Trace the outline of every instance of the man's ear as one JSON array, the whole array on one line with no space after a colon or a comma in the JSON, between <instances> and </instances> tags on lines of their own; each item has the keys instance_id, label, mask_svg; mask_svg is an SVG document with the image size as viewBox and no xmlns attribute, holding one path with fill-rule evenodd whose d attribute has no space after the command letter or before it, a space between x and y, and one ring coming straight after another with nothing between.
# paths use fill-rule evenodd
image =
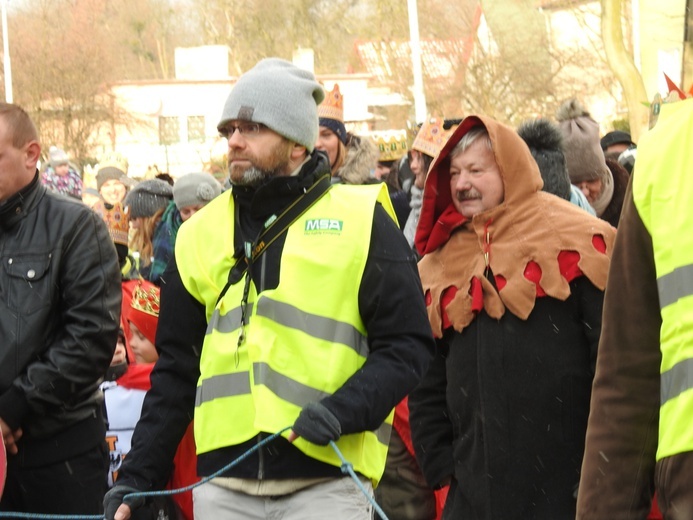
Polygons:
<instances>
[{"instance_id":1,"label":"man's ear","mask_svg":"<svg viewBox=\"0 0 693 520\"><path fill-rule=\"evenodd\" d=\"M301 162L307 154L307 148L304 146L297 143L293 143L293 146L291 150L290 156L292 161L297 161Z\"/></svg>"},{"instance_id":2,"label":"man's ear","mask_svg":"<svg viewBox=\"0 0 693 520\"><path fill-rule=\"evenodd\" d=\"M30 141L25 147L26 162L25 163L28 169L34 170L39 159L40 158L41 148L40 144L36 141Z\"/></svg>"}]
</instances>

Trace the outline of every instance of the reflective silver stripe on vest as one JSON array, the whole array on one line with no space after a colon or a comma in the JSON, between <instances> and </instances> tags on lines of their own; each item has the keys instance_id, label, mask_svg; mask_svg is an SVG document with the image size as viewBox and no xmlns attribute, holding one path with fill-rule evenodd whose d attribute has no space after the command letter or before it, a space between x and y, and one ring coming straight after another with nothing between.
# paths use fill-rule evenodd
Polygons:
<instances>
[{"instance_id":1,"label":"reflective silver stripe on vest","mask_svg":"<svg viewBox=\"0 0 693 520\"><path fill-rule=\"evenodd\" d=\"M678 396L685 391L693 388L693 359L687 359L678 363L668 370L661 374L660 387L660 405L664 404L668 401Z\"/></svg>"},{"instance_id":2,"label":"reflective silver stripe on vest","mask_svg":"<svg viewBox=\"0 0 693 520\"><path fill-rule=\"evenodd\" d=\"M681 298L688 296L693 295L693 263L685 266L679 267L673 271L657 279L660 304L660 309L676 302Z\"/></svg>"},{"instance_id":3,"label":"reflective silver stripe on vest","mask_svg":"<svg viewBox=\"0 0 693 520\"><path fill-rule=\"evenodd\" d=\"M267 363L255 363L253 367L254 381L256 385L261 384L265 386L280 398L302 408L312 402L318 402L331 394L314 389L275 371ZM376 436L379 442L387 446L390 438L392 426L387 423L383 423L378 429L373 432Z\"/></svg>"},{"instance_id":4,"label":"reflective silver stripe on vest","mask_svg":"<svg viewBox=\"0 0 693 520\"><path fill-rule=\"evenodd\" d=\"M222 333L228 333L238 329L241 323L241 305L232 309L223 316L220 315L219 308L215 309L209 321L206 333L208 335L215 331ZM247 316L252 315L253 304L249 302L247 310Z\"/></svg>"},{"instance_id":5,"label":"reflective silver stripe on vest","mask_svg":"<svg viewBox=\"0 0 693 520\"><path fill-rule=\"evenodd\" d=\"M197 387L195 406L199 406L204 403L218 398L249 394L250 392L250 384L248 372L241 372L229 374L219 375L203 380L201 385Z\"/></svg>"},{"instance_id":6,"label":"reflective silver stripe on vest","mask_svg":"<svg viewBox=\"0 0 693 520\"><path fill-rule=\"evenodd\" d=\"M311 402L317 402L331 394L312 388L275 371L267 363L254 363L253 367L254 383L264 385L276 395L282 399L302 408L307 404Z\"/></svg>"},{"instance_id":7,"label":"reflective silver stripe on vest","mask_svg":"<svg viewBox=\"0 0 693 520\"><path fill-rule=\"evenodd\" d=\"M351 348L360 356L367 357L369 351L366 337L359 332L355 327L347 323L305 312L292 305L263 297L258 301L257 314L272 320L288 328L299 330L313 337L330 342L343 344Z\"/></svg>"}]
</instances>

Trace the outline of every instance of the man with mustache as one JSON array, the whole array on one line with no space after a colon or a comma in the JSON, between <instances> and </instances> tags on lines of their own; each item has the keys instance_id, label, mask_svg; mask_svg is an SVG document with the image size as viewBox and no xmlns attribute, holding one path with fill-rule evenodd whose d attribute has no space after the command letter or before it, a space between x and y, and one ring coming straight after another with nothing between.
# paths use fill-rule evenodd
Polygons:
<instances>
[{"instance_id":1,"label":"man with mustache","mask_svg":"<svg viewBox=\"0 0 693 520\"><path fill-rule=\"evenodd\" d=\"M415 244L422 257L419 266L430 322L439 348L423 381L409 397L412 437L417 456L429 485L435 489L451 484L442 518L566 520L575 518L575 494L579 478L596 352L600 333L602 301L614 235L614 228L562 199L541 190L543 183L536 163L523 139L512 129L485 116L470 116L461 123L435 160L426 179Z\"/></svg>"},{"instance_id":2,"label":"man with mustache","mask_svg":"<svg viewBox=\"0 0 693 520\"><path fill-rule=\"evenodd\" d=\"M342 475L340 458L328 444L334 440L368 489L377 483L384 469L394 406L418 384L434 349L414 257L393 219L394 214L385 185L359 186L331 185L328 157L314 148L318 132L317 108L325 93L312 74L278 58L264 59L240 78L226 101L217 130L228 139L228 167L232 188L208 204L179 228L174 261L163 277L157 346L160 354L130 452L113 489L104 498L107 519L126 520L142 500L125 497L130 491L157 489L165 483L173 453L193 414L200 477L212 475L277 431L283 434L227 471L193 491L196 519L345 519L371 519L373 509L352 480Z\"/></svg>"}]
</instances>

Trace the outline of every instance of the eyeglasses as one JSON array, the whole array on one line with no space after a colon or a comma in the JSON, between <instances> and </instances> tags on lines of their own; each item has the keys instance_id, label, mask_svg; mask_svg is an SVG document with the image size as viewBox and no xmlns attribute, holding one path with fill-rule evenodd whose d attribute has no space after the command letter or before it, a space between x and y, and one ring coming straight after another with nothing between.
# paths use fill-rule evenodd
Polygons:
<instances>
[{"instance_id":1,"label":"eyeglasses","mask_svg":"<svg viewBox=\"0 0 693 520\"><path fill-rule=\"evenodd\" d=\"M237 131L244 137L249 138L256 136L265 128L265 125L259 123L243 122L244 123L233 124L229 124L219 130L221 136L228 139Z\"/></svg>"}]
</instances>

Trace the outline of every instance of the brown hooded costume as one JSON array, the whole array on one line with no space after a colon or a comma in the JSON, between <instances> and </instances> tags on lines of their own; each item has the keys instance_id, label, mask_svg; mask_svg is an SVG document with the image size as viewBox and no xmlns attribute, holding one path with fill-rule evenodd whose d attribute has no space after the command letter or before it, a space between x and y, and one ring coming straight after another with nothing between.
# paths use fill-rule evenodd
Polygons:
<instances>
[{"instance_id":1,"label":"brown hooded costume","mask_svg":"<svg viewBox=\"0 0 693 520\"><path fill-rule=\"evenodd\" d=\"M427 178L415 246L423 256L419 266L433 332L439 340L439 352L421 386L410 397L412 432L417 455L430 486L437 487L452 479L444 518L551 519L574 518L575 509L574 493L578 483L594 364L601 325L601 306L614 236L614 228L564 200L543 192L540 172L524 141L510 128L483 116L466 117L442 150ZM501 204L467 219L458 213L452 203L449 172L451 151L465 134L480 124L487 128L506 194Z\"/></svg>"}]
</instances>

